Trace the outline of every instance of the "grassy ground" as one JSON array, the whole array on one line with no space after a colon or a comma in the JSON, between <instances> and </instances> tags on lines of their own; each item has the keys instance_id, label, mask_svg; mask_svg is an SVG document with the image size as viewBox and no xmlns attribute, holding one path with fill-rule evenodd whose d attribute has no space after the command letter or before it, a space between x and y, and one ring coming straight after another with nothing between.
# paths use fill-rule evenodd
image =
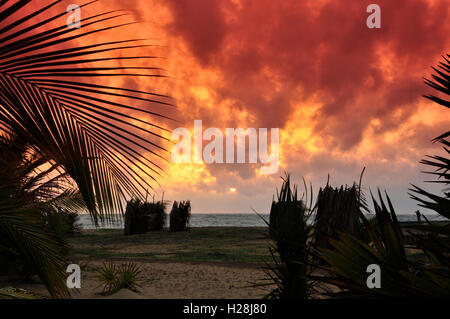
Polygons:
<instances>
[{"instance_id":1,"label":"grassy ground","mask_svg":"<svg viewBox=\"0 0 450 319\"><path fill-rule=\"evenodd\" d=\"M100 259L117 260L122 259L146 261L175 261L198 262L223 262L253 264L258 265L271 260L268 248L267 228L249 227L206 227L204 228L194 228L187 232L180 232L174 233L166 231L156 232L151 232L142 235L124 236L122 230L103 230L87 231L80 235L71 236L67 239L72 247L72 259Z\"/></svg>"}]
</instances>

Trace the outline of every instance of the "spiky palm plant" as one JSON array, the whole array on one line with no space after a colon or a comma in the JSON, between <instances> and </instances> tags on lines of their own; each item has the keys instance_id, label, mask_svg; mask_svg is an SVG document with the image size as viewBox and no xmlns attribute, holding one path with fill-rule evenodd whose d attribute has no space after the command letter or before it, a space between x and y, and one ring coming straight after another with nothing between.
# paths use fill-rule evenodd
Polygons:
<instances>
[{"instance_id":1,"label":"spiky palm plant","mask_svg":"<svg viewBox=\"0 0 450 319\"><path fill-rule=\"evenodd\" d=\"M128 289L136 291L139 285L138 282L142 279L140 267L133 262L123 263L118 266L111 262L107 263L104 263L102 268L98 271L99 273L100 286L103 285L103 294L112 294L122 289Z\"/></svg>"},{"instance_id":2,"label":"spiky palm plant","mask_svg":"<svg viewBox=\"0 0 450 319\"><path fill-rule=\"evenodd\" d=\"M162 173L161 160L165 160L166 149L162 144L170 139L163 136L166 129L155 121L169 118L156 109L173 106L168 96L128 86L117 86L105 84L105 80L114 78L125 79L152 79L164 77L163 70L153 66L137 66L133 64L141 60L150 62L157 57L151 55L139 56L126 54L127 50L150 48L144 39L118 39L117 33L121 28L134 25L134 21L122 22L127 13L120 11L112 11L88 14L89 9L94 1L81 5L83 16L80 29L69 27L66 23L68 14L65 9L70 2L60 0L39 2L6 0L0 2L0 130L13 132L28 143L36 153L43 154L76 182L78 189L94 220L112 216L123 209L122 204L126 198L143 198L143 190L152 189ZM115 40L106 42L92 42L92 35L109 35L114 35Z\"/></svg>"},{"instance_id":3,"label":"spiky palm plant","mask_svg":"<svg viewBox=\"0 0 450 319\"><path fill-rule=\"evenodd\" d=\"M340 287L343 291L330 294L336 296L381 297L407 297L450 298L450 223L445 225L430 223L413 227L423 233L413 234L416 238L413 248L421 250L426 259L425 261L411 261L406 254L402 233L393 206L387 196L387 206L380 195L379 203L373 199L377 220L377 224L371 224L365 221L365 228L371 239L369 244L363 242L349 234L341 233L339 239L330 241L335 250L322 250L322 258L331 266L327 269L331 275L327 277L316 278ZM446 218L450 218L450 192L444 190L444 196L435 195L413 185L410 195L420 206L432 210ZM448 186L450 182L450 158L442 156L432 156L421 162L435 170L428 173L438 177L437 183L441 183ZM425 80L428 85L448 95L450 94L450 64L448 59L444 57L445 62L441 63L440 70L433 68L439 75L432 75L435 81ZM368 275L365 271L369 264L378 264L381 268L381 279L382 287L378 289L369 289L365 281ZM450 135L449 131L434 139L443 144L446 153L450 154L450 143L445 139ZM449 108L450 102L435 96L425 97Z\"/></svg>"},{"instance_id":4,"label":"spiky palm plant","mask_svg":"<svg viewBox=\"0 0 450 319\"><path fill-rule=\"evenodd\" d=\"M270 214L269 229L271 238L274 242L273 246L269 247L272 258L272 263L266 266L265 271L267 276L268 284L261 284L270 286L275 285L275 287L267 296L267 298L278 299L308 299L314 290L314 284L310 276L312 269L309 265L311 256L311 245L312 225L308 225L307 222L311 213L312 199L312 189L311 192L311 202L309 206L302 200L298 198L296 186L291 187L290 176L287 175L280 190L277 197L277 201L273 201ZM305 183L305 189L307 193L307 188Z\"/></svg>"},{"instance_id":5,"label":"spiky palm plant","mask_svg":"<svg viewBox=\"0 0 450 319\"><path fill-rule=\"evenodd\" d=\"M428 157L420 162L425 165L434 170L426 172L428 174L438 178L433 183L443 184L447 186L450 185L450 143L447 139L450 135L450 131L449 131L437 137L432 141L442 143L444 151L447 156L426 156ZM444 192L444 196L435 195L417 186L413 185L411 189L411 196L414 200L418 201L420 206L432 210L449 219L450 219L450 190L447 188ZM426 78L425 83L435 89L443 93L447 96L447 100L434 96L424 96L427 98L435 102L448 108L450 108L450 102L448 98L450 95L450 59L449 61L450 55L446 54L448 58L444 57L445 62L441 62L438 68L433 68L438 75L432 75L434 81L427 79Z\"/></svg>"},{"instance_id":6,"label":"spiky palm plant","mask_svg":"<svg viewBox=\"0 0 450 319\"><path fill-rule=\"evenodd\" d=\"M117 268L115 264L111 262L107 263L104 263L102 267L98 272L98 278L100 282L100 286L103 286L102 291L103 294L110 294L116 291L117 281Z\"/></svg>"},{"instance_id":7,"label":"spiky palm plant","mask_svg":"<svg viewBox=\"0 0 450 319\"><path fill-rule=\"evenodd\" d=\"M67 247L64 241L51 230L47 228L42 218L42 209L46 204L37 200L36 194L40 193L39 198L45 198L51 194L48 187L43 187L37 191L35 187L30 190L27 188L32 186L29 175L36 163L23 155L27 147L13 140L1 138L0 143L0 251L2 262L23 264L26 274L37 274L45 285L52 296L57 297L69 296L65 281L66 277L65 268L67 264L66 259Z\"/></svg>"},{"instance_id":8,"label":"spiky palm plant","mask_svg":"<svg viewBox=\"0 0 450 319\"><path fill-rule=\"evenodd\" d=\"M117 267L117 271L118 275L117 282L117 290L124 289L129 289L136 292L138 290L139 284L138 282L142 279L141 272L142 274L141 268L133 262L129 262L127 263L123 263Z\"/></svg>"},{"instance_id":9,"label":"spiky palm plant","mask_svg":"<svg viewBox=\"0 0 450 319\"><path fill-rule=\"evenodd\" d=\"M320 188L317 199L315 219L314 240L316 247L327 248L331 247L329 240L336 237L338 231L352 234L359 238L363 238L365 234L361 230L361 223L360 219L363 211L367 211L365 201L361 194L360 187L355 183L352 187L344 186L337 188L331 187L328 182L325 188Z\"/></svg>"},{"instance_id":10,"label":"spiky palm plant","mask_svg":"<svg viewBox=\"0 0 450 319\"><path fill-rule=\"evenodd\" d=\"M330 240L333 249L321 249L321 257L329 265L325 269L329 275L313 277L317 280L339 287L340 291L329 292L328 295L335 297L372 298L450 298L450 270L440 255L435 255L425 246L408 247L421 249L423 254L429 259L425 261L416 261L408 258L402 232L392 203L386 194L387 205L379 192L379 201L373 200L377 220L377 224L371 224L363 218L366 230L370 237L370 243L363 242L351 234L341 233L338 239ZM368 276L367 267L374 264L381 268L381 288L369 288L367 281Z\"/></svg>"},{"instance_id":11,"label":"spiky palm plant","mask_svg":"<svg viewBox=\"0 0 450 319\"><path fill-rule=\"evenodd\" d=\"M411 198L419 202L419 205L427 209L432 210L450 220L450 190L448 187L450 184L450 142L447 140L450 135L449 131L433 139L443 145L445 155L441 156L429 156L420 162L425 165L434 170L425 172L432 176L436 177L436 180L429 182L443 184L447 188L443 190L444 196L436 195L414 185L412 186L410 194ZM428 235L419 237L418 244L421 249L426 250L428 254L435 262L442 273L450 277L450 224L445 225L432 223L428 223L425 225L420 225L415 228L425 233ZM450 93L450 55L447 53L447 58L443 57L445 61L440 63L439 68L433 68L438 74L433 76L434 81L426 80L426 84L447 95L447 100L442 99L435 96L426 96L426 97L443 106L450 108L450 102L448 99Z\"/></svg>"},{"instance_id":12,"label":"spiky palm plant","mask_svg":"<svg viewBox=\"0 0 450 319\"><path fill-rule=\"evenodd\" d=\"M450 100L448 100L448 96L450 95L450 54L446 54L446 56L443 56L444 61L440 63L438 67L433 67L433 69L437 74L432 75L433 80L425 79L425 83L429 86L435 89L440 92L444 93L447 97L447 99L441 98L435 95L425 95L424 97L448 108L450 108ZM435 139L435 141L444 139L450 136L450 131L447 131Z\"/></svg>"}]
</instances>

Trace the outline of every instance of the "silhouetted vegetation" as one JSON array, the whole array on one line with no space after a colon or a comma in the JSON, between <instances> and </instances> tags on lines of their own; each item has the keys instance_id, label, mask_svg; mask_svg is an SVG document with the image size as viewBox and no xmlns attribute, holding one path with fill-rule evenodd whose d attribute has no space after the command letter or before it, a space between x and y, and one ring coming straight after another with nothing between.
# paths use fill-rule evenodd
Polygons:
<instances>
[{"instance_id":1,"label":"silhouetted vegetation","mask_svg":"<svg viewBox=\"0 0 450 319\"><path fill-rule=\"evenodd\" d=\"M148 216L148 212L144 208L144 204L139 200L132 200L127 203L124 219L124 235L128 235L143 234L148 231L148 223L149 219Z\"/></svg>"},{"instance_id":2,"label":"silhouetted vegetation","mask_svg":"<svg viewBox=\"0 0 450 319\"><path fill-rule=\"evenodd\" d=\"M167 204L163 200L151 203L146 203L142 206L144 210L148 216L148 231L159 231L163 230L166 225L167 216L166 212L166 208Z\"/></svg>"},{"instance_id":3,"label":"silhouetted vegetation","mask_svg":"<svg viewBox=\"0 0 450 319\"><path fill-rule=\"evenodd\" d=\"M149 231L159 231L164 229L166 223L167 215L165 211L167 205L162 201L155 202L151 203L147 202L142 202L139 200L133 200L128 202L125 214L124 234L127 235L144 234Z\"/></svg>"},{"instance_id":4,"label":"silhouetted vegetation","mask_svg":"<svg viewBox=\"0 0 450 319\"><path fill-rule=\"evenodd\" d=\"M131 262L123 263L118 266L111 262L107 263L104 263L101 269L98 271L99 275L99 279L103 288L102 290L103 294L109 295L114 293L122 289L129 289L136 292L139 285L138 283L141 279L141 271L140 267L135 264Z\"/></svg>"},{"instance_id":5,"label":"silhouetted vegetation","mask_svg":"<svg viewBox=\"0 0 450 319\"><path fill-rule=\"evenodd\" d=\"M323 293L329 297L374 298L403 298L407 297L450 298L450 224L429 223L414 227L421 233L411 233L416 239L412 244L407 245L393 205L388 195L384 198L378 190L378 201L372 195L372 199L375 215L375 220L367 220L361 211L367 209L361 193L361 186L345 187L334 189L327 185L325 189L321 189L315 208L316 214L314 229L316 245L313 254L316 259L322 260L325 264L311 263L310 267L316 270L322 270L323 274L309 272L308 279L314 283L322 282L333 286L338 289L326 289ZM448 186L450 182L450 144L446 139L450 134L447 132L436 138L435 142L441 143L447 156L431 156L420 162L434 169L429 174L437 177L437 182ZM412 186L410 196L422 206L450 219L450 192L446 189L443 196L432 194L417 186ZM444 58L446 62L440 64L440 70L433 68L439 75L433 75L435 82L426 79L427 84L448 95L450 94L450 64L448 59ZM375 289L369 288L367 283L368 275L367 270L369 265L378 265L381 270L382 285ZM278 271L273 275L269 275L274 284L279 286L285 275L282 271ZM419 260L409 258L407 248L421 251L424 257ZM449 108L449 101L435 96L426 97ZM281 228L275 216L271 216L278 230ZM296 235L301 239L305 231L299 229ZM284 246L290 248L290 254L296 255L295 247ZM291 215L290 220L292 224L296 224L297 218ZM304 286L303 282L297 284L299 291ZM272 209L277 206L272 203ZM283 268L277 265L277 270Z\"/></svg>"},{"instance_id":6,"label":"silhouetted vegetation","mask_svg":"<svg viewBox=\"0 0 450 319\"><path fill-rule=\"evenodd\" d=\"M155 118L169 118L154 109L154 105L172 107L170 97L153 92L137 90L133 87L117 87L99 84L98 79L116 76L132 78L137 76L149 79L163 76L163 71L153 65L139 68L139 74L135 74L137 69L123 61L156 58L150 55L125 57L117 52L134 47L149 47L141 44L141 39L117 39L113 42L93 44L91 34L110 32L131 24L122 22L124 14L117 11L109 11L81 18L81 29L68 28L66 22L66 9L53 13L60 1L18 2L0 1L2 27L0 37L0 134L10 138L18 137L25 148L8 151L17 155L27 154L23 159L33 158L32 162L9 162L2 149L0 171L0 248L3 262L20 258L25 265L27 273L37 273L52 296L66 296L67 292L64 253L68 250L58 234L75 231L75 217L69 209L80 203L91 215L95 223L123 211L123 202L129 198L144 198L143 191L152 188L152 183L160 174L161 168L155 161L164 157L165 148L160 145L165 138L160 131L168 131L155 123ZM42 173L31 174L32 166L49 165ZM66 182L77 184L76 189L71 188L61 191ZM151 155L142 156L142 150ZM126 84L133 81L118 81ZM61 211L60 206L70 211ZM82 6L90 6L94 1Z\"/></svg>"},{"instance_id":7,"label":"silhouetted vegetation","mask_svg":"<svg viewBox=\"0 0 450 319\"><path fill-rule=\"evenodd\" d=\"M79 223L79 214L75 212L64 209L57 210L52 210L43 214L45 217L47 226L61 236L77 234L81 232L81 227Z\"/></svg>"},{"instance_id":8,"label":"silhouetted vegetation","mask_svg":"<svg viewBox=\"0 0 450 319\"><path fill-rule=\"evenodd\" d=\"M329 241L332 238L336 238L338 232L344 232L355 236L362 239L366 234L361 230L361 218L363 211L367 213L367 208L361 193L359 186L354 183L352 187L342 186L339 188L333 188L327 183L326 187L319 190L316 204L314 226L315 227L314 242L316 247L327 248L331 248Z\"/></svg>"},{"instance_id":9,"label":"silhouetted vegetation","mask_svg":"<svg viewBox=\"0 0 450 319\"><path fill-rule=\"evenodd\" d=\"M313 285L309 276L309 266L311 255L311 244L310 238L312 234L312 228L307 222L311 212L311 203L308 208L305 202L298 198L297 189L295 185L291 188L290 177L291 176L287 175L277 196L277 200L272 203L270 214L269 231L270 236L274 243L270 248L273 264L268 264L265 270L269 279L269 285L274 283L276 287L267 296L267 298L278 299L306 299L312 294Z\"/></svg>"},{"instance_id":10,"label":"silhouetted vegetation","mask_svg":"<svg viewBox=\"0 0 450 319\"><path fill-rule=\"evenodd\" d=\"M0 137L0 270L6 271L11 270L18 270L28 279L37 274L49 291L52 296L68 296L68 291L65 282L65 276L66 256L68 248L60 235L54 230L49 228L44 221L43 212L52 208L55 203L53 196L58 193L53 184L56 179L41 181L53 168L46 170L37 175L32 173L42 164L46 162L45 157L30 152L29 146L16 136L10 134L9 137Z\"/></svg>"},{"instance_id":11,"label":"silhouetted vegetation","mask_svg":"<svg viewBox=\"0 0 450 319\"><path fill-rule=\"evenodd\" d=\"M175 232L181 231L185 231L189 229L189 223L191 215L191 208L190 201L179 201L181 202L174 201L172 209L170 215L170 231Z\"/></svg>"}]
</instances>

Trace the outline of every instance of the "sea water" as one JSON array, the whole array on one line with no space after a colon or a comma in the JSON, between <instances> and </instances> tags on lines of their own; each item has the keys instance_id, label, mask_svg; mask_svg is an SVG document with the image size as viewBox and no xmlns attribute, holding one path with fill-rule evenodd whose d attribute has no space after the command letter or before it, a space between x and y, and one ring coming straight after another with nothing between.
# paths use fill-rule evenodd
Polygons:
<instances>
[{"instance_id":1,"label":"sea water","mask_svg":"<svg viewBox=\"0 0 450 319\"><path fill-rule=\"evenodd\" d=\"M262 227L266 226L265 220L269 221L269 215L267 214L258 215L254 214L192 214L190 222L190 227ZM123 220L121 217L117 217L115 221L100 222L97 228L102 229L119 229L123 228ZM81 213L79 222L82 229L96 229L96 228L89 215ZM417 221L417 218L415 214L399 214L398 217L399 221L403 222L408 221ZM426 214L425 217L431 221L447 220L443 217L435 214Z\"/></svg>"}]
</instances>

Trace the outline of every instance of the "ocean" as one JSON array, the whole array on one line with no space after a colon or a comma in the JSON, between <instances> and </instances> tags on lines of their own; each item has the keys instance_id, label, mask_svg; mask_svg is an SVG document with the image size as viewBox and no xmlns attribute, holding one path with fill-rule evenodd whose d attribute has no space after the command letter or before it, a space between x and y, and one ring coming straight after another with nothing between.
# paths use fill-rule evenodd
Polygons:
<instances>
[{"instance_id":1,"label":"ocean","mask_svg":"<svg viewBox=\"0 0 450 319\"><path fill-rule=\"evenodd\" d=\"M190 222L190 227L262 227L266 226L264 220L259 216L255 214L192 214ZM116 220L117 221L100 223L98 229L119 229L123 228L123 221L121 217ZM82 229L96 229L89 215L83 213L80 217L80 224ZM399 221L416 221L416 215L411 214L398 215ZM446 219L439 215L430 214L424 216L431 221L438 221L442 220L445 221ZM269 220L269 214L263 214L262 216L265 220Z\"/></svg>"}]
</instances>

